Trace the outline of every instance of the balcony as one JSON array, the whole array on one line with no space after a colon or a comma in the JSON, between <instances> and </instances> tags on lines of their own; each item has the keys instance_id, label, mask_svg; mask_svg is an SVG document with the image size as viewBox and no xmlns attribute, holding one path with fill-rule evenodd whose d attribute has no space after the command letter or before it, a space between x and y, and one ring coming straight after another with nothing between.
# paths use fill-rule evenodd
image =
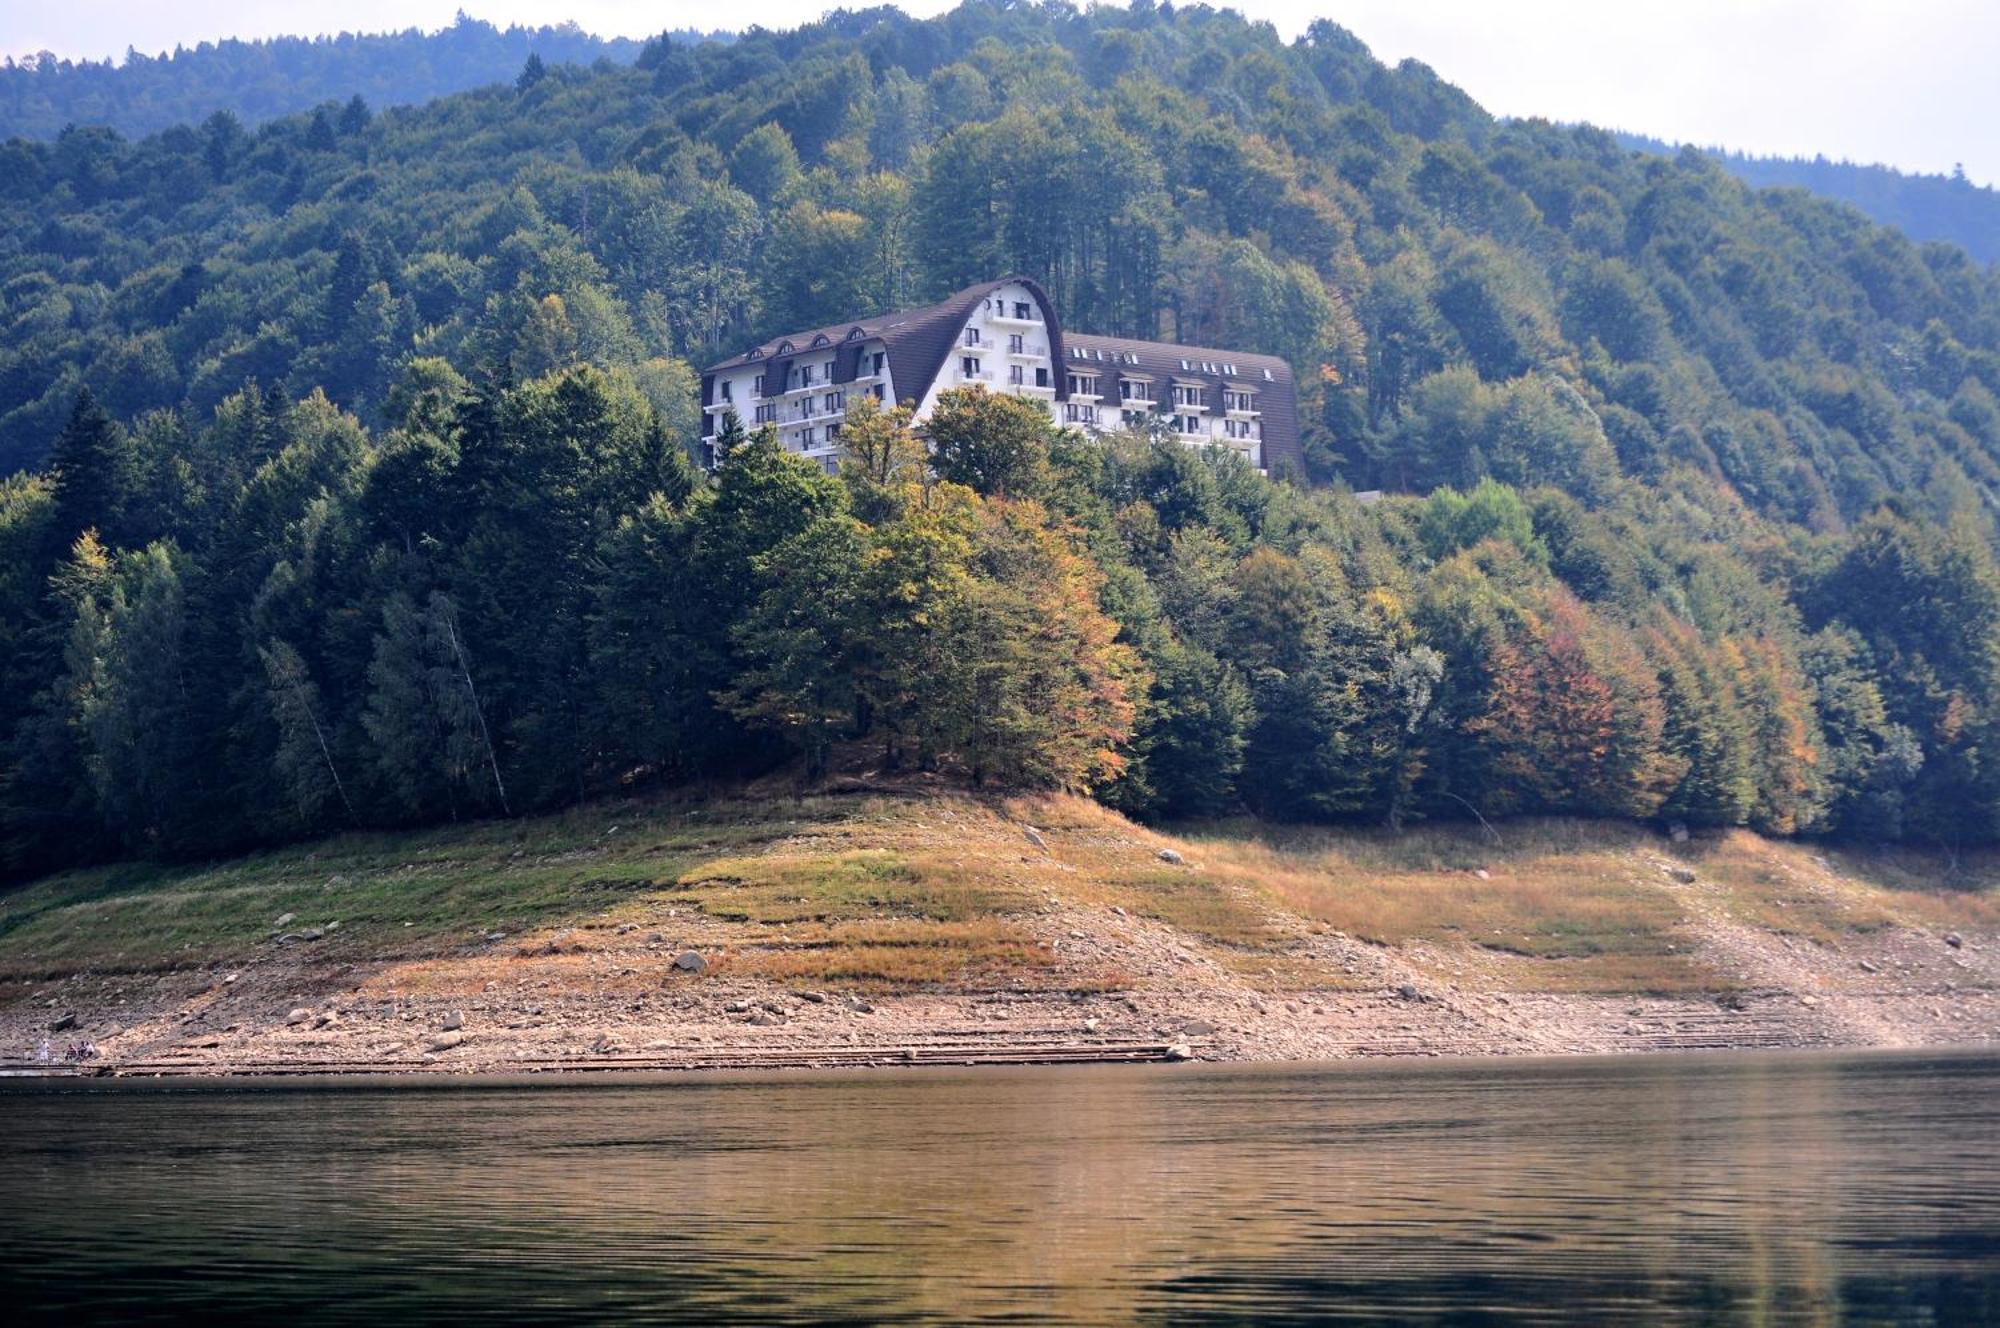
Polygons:
<instances>
[{"instance_id":1,"label":"balcony","mask_svg":"<svg viewBox=\"0 0 2000 1328\"><path fill-rule=\"evenodd\" d=\"M994 324L1011 328L1025 328L1041 326L1041 320L1033 315L1032 308L1028 317L1016 317L1010 313L996 312L988 316L988 320Z\"/></svg>"}]
</instances>

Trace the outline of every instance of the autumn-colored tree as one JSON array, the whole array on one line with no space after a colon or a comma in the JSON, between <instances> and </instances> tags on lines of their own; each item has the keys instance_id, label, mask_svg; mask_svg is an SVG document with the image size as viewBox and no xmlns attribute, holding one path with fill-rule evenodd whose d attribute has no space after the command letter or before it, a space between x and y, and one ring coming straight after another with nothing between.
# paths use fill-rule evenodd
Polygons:
<instances>
[{"instance_id":1,"label":"autumn-colored tree","mask_svg":"<svg viewBox=\"0 0 2000 1328\"><path fill-rule=\"evenodd\" d=\"M1651 816L1683 772L1682 762L1662 749L1665 718L1657 681L1628 637L1611 630L1565 590L1553 587L1539 605L1524 609L1509 639L1497 649L1491 707L1475 726L1492 749L1496 785L1489 793L1490 806L1507 811L1556 811L1595 815Z\"/></svg>"},{"instance_id":2,"label":"autumn-colored tree","mask_svg":"<svg viewBox=\"0 0 2000 1328\"><path fill-rule=\"evenodd\" d=\"M975 562L981 585L962 605L954 636L961 645L971 687L967 694L962 756L975 779L1086 791L1116 776L1124 767L1123 745L1130 739L1136 715L1134 696L1142 694L1148 680L1135 652L1117 641L1118 627L1098 606L1101 573L1074 550L1036 502L993 499L981 505Z\"/></svg>"}]
</instances>

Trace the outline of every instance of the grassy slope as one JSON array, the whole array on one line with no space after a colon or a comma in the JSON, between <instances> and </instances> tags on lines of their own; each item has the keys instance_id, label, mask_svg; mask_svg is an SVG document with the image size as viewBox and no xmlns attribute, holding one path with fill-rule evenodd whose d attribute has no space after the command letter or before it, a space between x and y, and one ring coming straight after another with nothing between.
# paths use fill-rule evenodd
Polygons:
<instances>
[{"instance_id":1,"label":"grassy slope","mask_svg":"<svg viewBox=\"0 0 2000 1328\"><path fill-rule=\"evenodd\" d=\"M0 897L0 1001L70 973L147 974L225 967L269 948L275 933L339 924L306 946L315 961L360 965L453 954L497 931L514 937L574 927L600 934L688 905L725 937L727 968L748 977L882 990L1012 985L1116 989L1125 977L1112 965L1082 974L1037 940L1031 921L1047 907L1117 910L1165 925L1260 988L1340 988L1344 975L1311 958L1310 938L1333 932L1384 945L1492 986L1522 991L1698 993L1729 987L1695 935L1696 920L1821 946L1894 927L1990 931L2000 924L2000 855L1950 862L1911 853L1844 854L1732 832L1675 847L1640 826L1556 821L1509 824L1496 844L1474 828L1432 826L1399 836L1367 831L1283 831L1231 822L1157 834L1080 799L976 799L957 793L910 791L602 805L555 817L400 834L355 834L200 868L127 865L61 874ZM1672 867L1693 867L1699 887L1674 881ZM1177 848L1189 865L1163 863L1160 848Z\"/></svg>"}]
</instances>

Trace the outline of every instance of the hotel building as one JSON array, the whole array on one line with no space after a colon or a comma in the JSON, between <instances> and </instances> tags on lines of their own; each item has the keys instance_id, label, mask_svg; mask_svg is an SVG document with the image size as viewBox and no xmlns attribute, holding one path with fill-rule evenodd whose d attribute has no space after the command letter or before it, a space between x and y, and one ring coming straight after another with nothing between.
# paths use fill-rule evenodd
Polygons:
<instances>
[{"instance_id":1,"label":"hotel building","mask_svg":"<svg viewBox=\"0 0 2000 1328\"><path fill-rule=\"evenodd\" d=\"M1041 402L1058 425L1099 433L1138 426L1157 414L1174 436L1190 444L1232 447L1261 469L1295 466L1301 458L1294 379L1287 362L1271 356L1064 331L1048 297L1034 280L1014 277L970 287L933 306L889 313L774 339L708 368L703 375L704 454L709 460L725 414L733 410L747 432L772 425L787 448L836 468L841 424L849 404L866 394L884 403L911 403L919 430L943 391L975 385Z\"/></svg>"}]
</instances>

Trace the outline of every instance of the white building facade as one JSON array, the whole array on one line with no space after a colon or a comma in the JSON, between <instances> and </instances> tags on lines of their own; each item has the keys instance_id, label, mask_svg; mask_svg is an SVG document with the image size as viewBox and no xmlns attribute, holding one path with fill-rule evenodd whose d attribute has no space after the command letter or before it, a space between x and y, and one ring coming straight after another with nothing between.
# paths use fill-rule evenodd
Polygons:
<instances>
[{"instance_id":1,"label":"white building facade","mask_svg":"<svg viewBox=\"0 0 2000 1328\"><path fill-rule=\"evenodd\" d=\"M787 449L837 468L840 429L849 405L866 395L887 404L911 404L919 430L944 391L972 386L1038 401L1057 424L1091 433L1159 426L1191 445L1229 446L1263 470L1299 462L1295 383L1288 365L1275 357L1066 332L1044 292L1031 280L1015 277L970 287L941 303L779 338L708 368L701 383L706 457L732 411L748 433L769 424Z\"/></svg>"}]
</instances>

